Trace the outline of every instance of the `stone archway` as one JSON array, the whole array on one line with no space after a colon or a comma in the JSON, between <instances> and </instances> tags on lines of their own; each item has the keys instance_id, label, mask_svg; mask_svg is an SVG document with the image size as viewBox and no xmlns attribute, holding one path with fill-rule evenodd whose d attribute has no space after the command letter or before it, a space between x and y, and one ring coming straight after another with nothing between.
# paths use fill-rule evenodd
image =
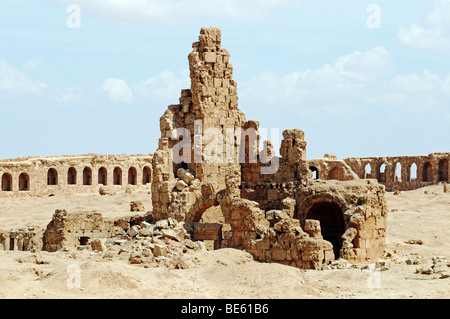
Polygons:
<instances>
[{"instance_id":1,"label":"stone archway","mask_svg":"<svg viewBox=\"0 0 450 319\"><path fill-rule=\"evenodd\" d=\"M2 191L12 191L12 178L11 174L7 173L4 173L2 176L2 182L1 180L2 186Z\"/></svg>"},{"instance_id":2,"label":"stone archway","mask_svg":"<svg viewBox=\"0 0 450 319\"><path fill-rule=\"evenodd\" d=\"M29 175L26 173L21 173L19 177L19 191L28 191L29 189Z\"/></svg>"},{"instance_id":3,"label":"stone archway","mask_svg":"<svg viewBox=\"0 0 450 319\"><path fill-rule=\"evenodd\" d=\"M56 169L52 168L51 167L48 171L47 176L47 185L58 185L58 173Z\"/></svg>"},{"instance_id":4,"label":"stone archway","mask_svg":"<svg viewBox=\"0 0 450 319\"><path fill-rule=\"evenodd\" d=\"M342 238L341 238L345 231L345 225L343 211L339 205L332 201L317 201L309 208L306 214L306 219L311 219L320 221L321 231L322 235L324 239L330 242L333 246L333 250L335 257L335 259L339 258L342 247Z\"/></svg>"},{"instance_id":5,"label":"stone archway","mask_svg":"<svg viewBox=\"0 0 450 319\"><path fill-rule=\"evenodd\" d=\"M83 185L92 185L92 169L89 167L85 167L83 171Z\"/></svg>"},{"instance_id":6,"label":"stone archway","mask_svg":"<svg viewBox=\"0 0 450 319\"><path fill-rule=\"evenodd\" d=\"M438 181L443 181L447 182L448 180L448 159L441 159L438 164Z\"/></svg>"}]
</instances>

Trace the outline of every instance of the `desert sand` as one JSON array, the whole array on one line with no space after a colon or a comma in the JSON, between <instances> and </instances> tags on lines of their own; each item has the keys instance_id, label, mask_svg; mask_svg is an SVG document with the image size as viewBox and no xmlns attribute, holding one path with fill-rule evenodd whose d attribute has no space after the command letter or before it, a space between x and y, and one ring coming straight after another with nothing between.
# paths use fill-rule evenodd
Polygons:
<instances>
[{"instance_id":1,"label":"desert sand","mask_svg":"<svg viewBox=\"0 0 450 319\"><path fill-rule=\"evenodd\" d=\"M359 266L349 266L338 269L314 270L303 270L278 264L258 263L247 252L234 249L221 249L214 251L191 251L186 256L188 269L148 268L130 264L128 260L118 261L109 261L103 258L102 253L87 250L72 252L42 252L0 251L0 298L14 299L107 298L126 298L130 299L151 298L262 298L284 298L288 299L325 298L329 299L342 298L386 298L390 299L431 298L450 299L450 278L441 279L438 274L416 274L416 267L432 264L432 256L441 256L450 259L450 193L444 193L441 185L435 185L415 190L401 192L399 196L387 191L386 198L388 206L387 244L385 255L381 258L386 266L383 271L371 271ZM46 227L56 208L71 211L99 210L105 217L129 216L129 201L139 200L144 203L146 210L151 210L151 197L147 191L129 193L121 193L114 196L101 196L97 194L32 198L0 198L0 229L9 229L24 225ZM80 288L68 287L68 265L79 265L81 277ZM419 264L407 264L407 260L417 260Z\"/></svg>"}]
</instances>

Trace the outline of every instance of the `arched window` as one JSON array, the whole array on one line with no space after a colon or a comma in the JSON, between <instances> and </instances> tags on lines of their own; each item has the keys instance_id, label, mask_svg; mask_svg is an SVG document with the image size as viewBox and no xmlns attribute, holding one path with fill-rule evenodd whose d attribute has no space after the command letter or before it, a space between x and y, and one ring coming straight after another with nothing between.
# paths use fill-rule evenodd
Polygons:
<instances>
[{"instance_id":1,"label":"arched window","mask_svg":"<svg viewBox=\"0 0 450 319\"><path fill-rule=\"evenodd\" d=\"M410 168L410 178L411 182L412 180L416 180L417 178L417 165L414 163L413 163Z\"/></svg>"},{"instance_id":2,"label":"arched window","mask_svg":"<svg viewBox=\"0 0 450 319\"><path fill-rule=\"evenodd\" d=\"M28 191L29 189L29 175L26 173L21 173L19 177L19 191Z\"/></svg>"},{"instance_id":3,"label":"arched window","mask_svg":"<svg viewBox=\"0 0 450 319\"><path fill-rule=\"evenodd\" d=\"M317 168L318 167L312 166L311 166L308 168L312 171L313 175L313 179L319 179L319 172Z\"/></svg>"},{"instance_id":4,"label":"arched window","mask_svg":"<svg viewBox=\"0 0 450 319\"><path fill-rule=\"evenodd\" d=\"M119 167L115 167L113 173L113 181L114 185L122 185L122 169Z\"/></svg>"},{"instance_id":5,"label":"arched window","mask_svg":"<svg viewBox=\"0 0 450 319\"><path fill-rule=\"evenodd\" d=\"M146 166L143 169L143 185L145 185L149 183L151 183L151 171L150 167Z\"/></svg>"},{"instance_id":6,"label":"arched window","mask_svg":"<svg viewBox=\"0 0 450 319\"><path fill-rule=\"evenodd\" d=\"M366 165L364 169L364 178L371 178L372 168L371 169L371 164L370 163L366 164Z\"/></svg>"},{"instance_id":7,"label":"arched window","mask_svg":"<svg viewBox=\"0 0 450 319\"><path fill-rule=\"evenodd\" d=\"M70 167L68 171L68 185L75 185L77 181L77 172L75 168L74 167Z\"/></svg>"},{"instance_id":8,"label":"arched window","mask_svg":"<svg viewBox=\"0 0 450 319\"><path fill-rule=\"evenodd\" d=\"M130 167L128 173L128 184L132 185L136 185L137 183L137 172L135 167Z\"/></svg>"},{"instance_id":9,"label":"arched window","mask_svg":"<svg viewBox=\"0 0 450 319\"><path fill-rule=\"evenodd\" d=\"M56 170L57 169L51 168L48 170L47 179L47 185L57 185L58 183L58 174Z\"/></svg>"},{"instance_id":10,"label":"arched window","mask_svg":"<svg viewBox=\"0 0 450 319\"><path fill-rule=\"evenodd\" d=\"M107 171L105 167L101 167L98 172L98 184L107 185Z\"/></svg>"},{"instance_id":11,"label":"arched window","mask_svg":"<svg viewBox=\"0 0 450 319\"><path fill-rule=\"evenodd\" d=\"M85 167L83 171L83 185L92 185L92 171L90 167Z\"/></svg>"},{"instance_id":12,"label":"arched window","mask_svg":"<svg viewBox=\"0 0 450 319\"><path fill-rule=\"evenodd\" d=\"M2 177L2 191L12 191L12 176L8 173L4 173Z\"/></svg>"}]
</instances>

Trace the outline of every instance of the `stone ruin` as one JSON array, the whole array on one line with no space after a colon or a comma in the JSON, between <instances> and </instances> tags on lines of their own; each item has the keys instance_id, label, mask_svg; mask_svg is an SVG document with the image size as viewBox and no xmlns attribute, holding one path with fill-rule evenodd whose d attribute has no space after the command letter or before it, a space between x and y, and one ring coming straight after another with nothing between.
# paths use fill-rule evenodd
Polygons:
<instances>
[{"instance_id":1,"label":"stone ruin","mask_svg":"<svg viewBox=\"0 0 450 319\"><path fill-rule=\"evenodd\" d=\"M276 262L304 269L320 269L334 260L343 258L353 263L370 263L381 257L385 247L387 210L384 191L400 184L390 183L393 163L402 162L402 180L406 188L418 187L429 182L448 181L448 153L431 154L420 162L411 157L399 158L371 158L338 160L335 156L326 154L323 159L307 160L304 132L298 129L284 130L278 157L269 141L260 141L259 122L246 119L244 113L238 108L237 85L232 77L233 71L229 52L221 47L221 31L216 28L201 28L199 39L188 56L190 72L191 88L182 90L178 104L170 105L160 119L161 136L155 154L134 158L139 183L151 189L152 210L144 214L108 220L95 212L68 213L59 209L42 235L42 249L52 251L71 247L117 245L132 241L141 248L125 254L131 263L141 263L154 257L158 258L207 245L209 249L232 248L243 249L261 262ZM93 167L92 181L88 191L97 191L104 181L109 185L115 185L115 178L111 173L117 164L97 160L88 165L84 162L76 165L76 172L82 172L86 166ZM5 250L20 245L5 233L0 239ZM409 177L407 171L415 160L418 167L417 180L406 183ZM53 163L40 169L41 175L35 178L47 180L43 177ZM65 162L60 171L68 173L72 164ZM388 163L384 175L378 173L381 163ZM364 170L366 164L372 165L372 173L367 174ZM75 182L76 190L85 191L80 182ZM132 166L125 158L121 166ZM173 248L172 253L166 249L169 241ZM107 172L100 173L101 167L105 167ZM22 240L20 244L23 249L26 241ZM68 183L62 181L61 190ZM5 172L5 165L0 165L1 170ZM21 167L14 173L17 178ZM10 167L16 167L11 160Z\"/></svg>"},{"instance_id":2,"label":"stone ruin","mask_svg":"<svg viewBox=\"0 0 450 319\"><path fill-rule=\"evenodd\" d=\"M193 43L193 50L189 55L191 86L190 90L182 90L179 104L170 105L160 120L161 136L157 150L153 155L153 175L152 186L153 218L157 220L170 218L187 223L199 223L206 212L213 207L219 207L225 230L221 239L213 229L209 235L205 232L201 238L215 241L215 246L244 249L262 262L277 262L301 268L320 268L331 261L340 257L356 262L368 262L380 257L384 248L387 210L384 198L385 187L374 181L357 180L328 182L311 179L310 163L306 159L306 144L303 131L296 129L284 130L280 151L281 157L275 156L270 142L265 141L263 150L259 151L259 122L245 119L243 112L238 109L236 83L232 78L232 66L229 60L230 53L221 47L221 31L216 28L201 28L199 42Z\"/></svg>"}]
</instances>

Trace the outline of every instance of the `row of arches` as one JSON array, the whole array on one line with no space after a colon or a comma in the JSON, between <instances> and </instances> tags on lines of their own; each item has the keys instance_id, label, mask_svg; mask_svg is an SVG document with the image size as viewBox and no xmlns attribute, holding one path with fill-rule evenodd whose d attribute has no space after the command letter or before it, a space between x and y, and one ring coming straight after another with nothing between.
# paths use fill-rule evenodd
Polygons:
<instances>
[{"instance_id":1,"label":"row of arches","mask_svg":"<svg viewBox=\"0 0 450 319\"><path fill-rule=\"evenodd\" d=\"M13 179L11 173L3 173L1 180L1 190L6 192L13 190ZM19 175L18 182L18 191L30 191L30 176L24 172ZM55 185L59 185L59 176L58 172L54 167L47 170L47 179L46 183L50 186ZM82 185L93 185L93 176L92 169L87 166L83 169L82 176ZM67 172L67 185L77 185L78 181L78 174L75 167L70 167ZM106 167L100 167L97 176L98 177L97 184L106 186L108 183L108 172ZM137 169L133 166L128 169L128 177L127 181L129 185L138 185L138 178ZM122 177L123 175L122 168L117 166L113 170L113 185L123 185ZM145 166L142 170L142 184L145 185L151 182L151 170L149 166Z\"/></svg>"},{"instance_id":2,"label":"row of arches","mask_svg":"<svg viewBox=\"0 0 450 319\"><path fill-rule=\"evenodd\" d=\"M421 167L419 172L419 166L415 163L408 164L403 174L402 175L403 170L401 162L395 162L393 166L394 169L391 175L391 182L398 182L420 180L426 182L433 182L433 167L431 162L427 161ZM369 163L365 165L362 178L376 178L380 182L386 182L386 163L378 164L375 174L372 173L372 164ZM437 173L437 182L449 182L448 159L442 159L438 162Z\"/></svg>"},{"instance_id":3,"label":"row of arches","mask_svg":"<svg viewBox=\"0 0 450 319\"><path fill-rule=\"evenodd\" d=\"M1 183L1 187L2 191L12 191L13 183L12 175L8 173L4 173L2 176ZM18 187L19 191L28 191L29 189L29 175L26 173L21 173L19 176L18 183Z\"/></svg>"},{"instance_id":4,"label":"row of arches","mask_svg":"<svg viewBox=\"0 0 450 319\"><path fill-rule=\"evenodd\" d=\"M108 185L108 172L106 168L102 166L98 169L97 180L97 185ZM86 166L83 170L82 175L82 185L93 185L92 175L93 176L91 167ZM56 169L50 168L47 174L47 185L58 185L58 173ZM113 170L113 185L123 185L122 175L123 176L122 168L116 166ZM67 185L77 185L77 170L73 167L69 167L67 174ZM128 179L127 181L129 185L137 185L138 183L137 176L138 178L137 169L133 166L128 169ZM144 166L142 173L142 184L144 185L151 182L151 170L149 166Z\"/></svg>"}]
</instances>

